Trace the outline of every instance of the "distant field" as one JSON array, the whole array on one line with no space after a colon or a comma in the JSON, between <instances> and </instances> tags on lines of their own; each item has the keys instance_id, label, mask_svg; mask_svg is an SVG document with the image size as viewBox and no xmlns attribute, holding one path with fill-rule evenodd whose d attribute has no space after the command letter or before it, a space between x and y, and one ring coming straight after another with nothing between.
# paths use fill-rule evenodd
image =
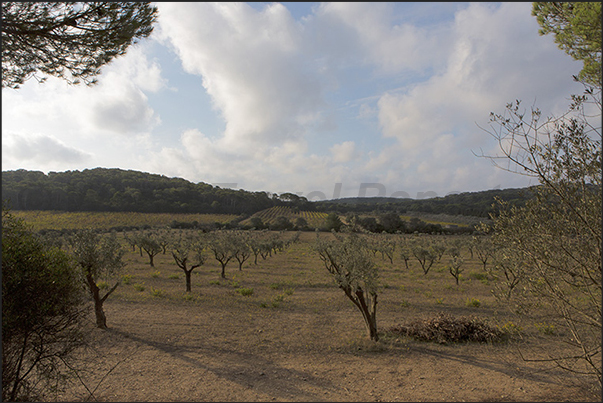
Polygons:
<instances>
[{"instance_id":1,"label":"distant field","mask_svg":"<svg viewBox=\"0 0 603 403\"><path fill-rule=\"evenodd\" d=\"M196 221L200 224L210 224L215 222L226 223L237 217L236 215L218 214L188 214L154 213L116 212L74 212L52 211L36 211L10 211L14 216L25 220L35 231L53 229L80 229L85 228L104 229L108 229L119 226L138 226L148 225L155 227L166 226L175 221L191 223Z\"/></svg>"},{"instance_id":2,"label":"distant field","mask_svg":"<svg viewBox=\"0 0 603 403\"><path fill-rule=\"evenodd\" d=\"M319 228L324 226L328 214L324 212L299 211L289 206L277 206L257 212L248 219L242 221L241 224L250 226L252 217L259 217L265 225L271 224L279 217L286 217L290 222L295 223L295 220L300 217L306 220L310 228ZM478 217L456 216L442 214L414 213L399 216L403 221L409 221L413 218L418 218L429 224L438 224L444 227L452 225L460 227L468 227L486 219ZM375 216L372 214L359 214L360 217Z\"/></svg>"},{"instance_id":3,"label":"distant field","mask_svg":"<svg viewBox=\"0 0 603 403\"><path fill-rule=\"evenodd\" d=\"M304 218L310 228L319 228L324 226L326 218L328 214L323 212L303 211L299 211L287 206L277 206L260 211L256 213L249 218L240 223L250 225L251 223L251 218L255 217L259 217L266 226L272 223L279 217L285 217L294 224L297 218Z\"/></svg>"}]
</instances>

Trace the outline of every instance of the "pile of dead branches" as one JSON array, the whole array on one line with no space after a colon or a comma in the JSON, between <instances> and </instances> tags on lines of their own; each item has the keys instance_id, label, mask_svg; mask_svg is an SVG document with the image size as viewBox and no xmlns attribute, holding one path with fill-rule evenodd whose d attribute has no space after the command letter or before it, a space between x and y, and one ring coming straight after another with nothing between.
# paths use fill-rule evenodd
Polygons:
<instances>
[{"instance_id":1,"label":"pile of dead branches","mask_svg":"<svg viewBox=\"0 0 603 403\"><path fill-rule=\"evenodd\" d=\"M406 325L397 325L388 330L391 334L407 336L417 340L435 342L443 344L465 342L490 342L503 341L505 337L505 333L499 329L488 325L484 320L474 316L468 316L454 317L445 313L440 313L432 318L415 320Z\"/></svg>"}]
</instances>

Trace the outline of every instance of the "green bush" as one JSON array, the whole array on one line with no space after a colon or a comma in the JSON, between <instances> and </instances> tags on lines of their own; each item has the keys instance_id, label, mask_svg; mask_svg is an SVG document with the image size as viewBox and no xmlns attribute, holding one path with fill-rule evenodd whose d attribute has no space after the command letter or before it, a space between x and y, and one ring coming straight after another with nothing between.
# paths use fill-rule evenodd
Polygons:
<instances>
[{"instance_id":1,"label":"green bush","mask_svg":"<svg viewBox=\"0 0 603 403\"><path fill-rule=\"evenodd\" d=\"M476 308L481 306L481 301L480 303L479 299L473 298L468 298L466 301L466 306L471 307L476 307Z\"/></svg>"},{"instance_id":2,"label":"green bush","mask_svg":"<svg viewBox=\"0 0 603 403\"><path fill-rule=\"evenodd\" d=\"M253 294L253 288L238 288L236 291L242 295L245 296L249 296Z\"/></svg>"},{"instance_id":3,"label":"green bush","mask_svg":"<svg viewBox=\"0 0 603 403\"><path fill-rule=\"evenodd\" d=\"M150 292L151 295L155 297L161 297L164 295L164 291L161 289L157 289L153 287L151 287Z\"/></svg>"}]
</instances>

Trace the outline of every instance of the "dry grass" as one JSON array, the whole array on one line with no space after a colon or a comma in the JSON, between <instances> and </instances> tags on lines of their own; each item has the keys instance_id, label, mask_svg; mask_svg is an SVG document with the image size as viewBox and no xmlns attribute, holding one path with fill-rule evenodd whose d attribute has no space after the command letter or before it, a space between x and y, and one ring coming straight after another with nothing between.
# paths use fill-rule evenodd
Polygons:
<instances>
[{"instance_id":1,"label":"dry grass","mask_svg":"<svg viewBox=\"0 0 603 403\"><path fill-rule=\"evenodd\" d=\"M174 221L190 223L196 221L200 224L227 223L236 218L236 215L220 214L188 214L154 213L116 212L80 212L46 211L32 210L34 211L14 211L10 212L17 218L25 219L34 231L47 230L59 230L64 229L68 230L89 228L105 230L120 226L125 227L139 227L147 225L153 227L166 227Z\"/></svg>"}]
</instances>

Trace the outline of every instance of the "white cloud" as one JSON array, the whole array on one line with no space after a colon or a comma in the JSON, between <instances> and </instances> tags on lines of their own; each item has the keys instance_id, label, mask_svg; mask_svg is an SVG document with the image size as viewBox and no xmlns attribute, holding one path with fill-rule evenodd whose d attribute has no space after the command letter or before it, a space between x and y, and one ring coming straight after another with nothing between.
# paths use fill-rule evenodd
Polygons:
<instances>
[{"instance_id":1,"label":"white cloud","mask_svg":"<svg viewBox=\"0 0 603 403\"><path fill-rule=\"evenodd\" d=\"M333 162L341 162L343 163L348 162L358 156L355 150L355 143L352 141L345 141L344 143L338 144L333 145L330 149L333 156Z\"/></svg>"},{"instance_id":2,"label":"white cloud","mask_svg":"<svg viewBox=\"0 0 603 403\"><path fill-rule=\"evenodd\" d=\"M407 70L419 72L423 69L437 65L441 57L439 52L430 51L446 45L447 39L446 35L440 35L439 28L435 32L433 27L429 30L423 29L406 22L399 22L394 20L394 3L356 2L333 2L331 3L322 3L317 12L317 19L316 23L326 43L323 49L327 52L335 51L339 56L370 64L377 67L379 73L396 75ZM343 44L342 50L334 50L340 48Z\"/></svg>"},{"instance_id":3,"label":"white cloud","mask_svg":"<svg viewBox=\"0 0 603 403\"><path fill-rule=\"evenodd\" d=\"M33 80L27 81L18 91L6 89L2 89L3 105L2 109L3 121L3 130L18 132L25 136L40 133L60 139L66 143L80 141L83 137L92 138L116 133L129 136L151 131L160 121L157 115L148 104L148 100L143 91L157 91L165 86L157 62L149 63L140 48L132 47L126 55L115 60L109 65L105 67L97 85L89 87L82 84L75 86L50 76L45 83L40 84Z\"/></svg>"},{"instance_id":4,"label":"white cloud","mask_svg":"<svg viewBox=\"0 0 603 403\"><path fill-rule=\"evenodd\" d=\"M274 145L303 137L308 126L321 123L321 109L326 105L322 99L319 80L314 72L308 71L300 46L301 30L283 5L274 2L260 12L243 3L160 3L160 12L162 16L160 22L161 34L174 48L179 56L186 71L190 73L202 75L204 88L212 96L214 104L226 121L226 128L222 142L234 149L247 150L251 147L262 147L267 144Z\"/></svg>"},{"instance_id":5,"label":"white cloud","mask_svg":"<svg viewBox=\"0 0 603 403\"><path fill-rule=\"evenodd\" d=\"M68 146L53 137L40 135L29 138L24 138L14 134L9 134L3 133L2 158L3 165L13 166L13 164L17 166L28 166L34 163L44 167L51 167L56 164L66 166L83 162L89 156L87 153Z\"/></svg>"},{"instance_id":6,"label":"white cloud","mask_svg":"<svg viewBox=\"0 0 603 403\"><path fill-rule=\"evenodd\" d=\"M517 98L539 99L542 109L556 111L563 107L558 94L568 94L577 88L569 73L575 66L571 59L556 49L550 38L539 37L536 33L538 26L531 16L529 4L504 3L498 8L484 3L471 3L467 9L457 13L455 24L447 35L451 38L452 48L446 53L448 58L445 71L409 88L406 92L386 93L378 100L379 120L384 136L396 138L402 157L416 167L414 181L438 188L444 188L449 185L471 187L476 183L488 186L478 167L488 167L483 172L492 171L483 161L476 162L468 151L492 143L489 135L477 127L476 122L486 125L490 111L501 111L507 103ZM470 167L477 167L472 179L465 174ZM379 158L382 165L391 160L383 153ZM508 182L526 181L506 176Z\"/></svg>"}]
</instances>

